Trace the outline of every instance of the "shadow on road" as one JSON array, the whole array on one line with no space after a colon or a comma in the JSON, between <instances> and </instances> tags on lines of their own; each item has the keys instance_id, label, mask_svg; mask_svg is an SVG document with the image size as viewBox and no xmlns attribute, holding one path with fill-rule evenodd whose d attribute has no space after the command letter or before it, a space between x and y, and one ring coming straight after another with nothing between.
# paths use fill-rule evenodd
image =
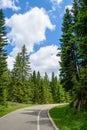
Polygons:
<instances>
[{"instance_id":1,"label":"shadow on road","mask_svg":"<svg viewBox=\"0 0 87 130\"><path fill-rule=\"evenodd\" d=\"M47 126L52 127L52 125L48 118L47 110L42 110L42 112L40 109L34 110L36 109L28 109L21 113L22 114L27 114L28 116L31 115L37 117L36 120L32 121L26 121L25 123L29 124L27 123L35 125L37 124L37 120L39 112L41 111L40 115L40 126Z\"/></svg>"},{"instance_id":2,"label":"shadow on road","mask_svg":"<svg viewBox=\"0 0 87 130\"><path fill-rule=\"evenodd\" d=\"M28 110L27 110L21 113L21 114L25 114L34 116L38 116L38 111L39 113L40 109L36 110L37 111L30 109Z\"/></svg>"}]
</instances>

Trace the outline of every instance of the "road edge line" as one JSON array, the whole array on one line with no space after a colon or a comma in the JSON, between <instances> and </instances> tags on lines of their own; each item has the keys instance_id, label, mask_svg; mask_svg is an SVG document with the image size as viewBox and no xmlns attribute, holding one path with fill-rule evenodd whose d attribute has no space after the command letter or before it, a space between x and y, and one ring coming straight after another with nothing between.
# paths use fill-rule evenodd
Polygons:
<instances>
[{"instance_id":1,"label":"road edge line","mask_svg":"<svg viewBox=\"0 0 87 130\"><path fill-rule=\"evenodd\" d=\"M19 108L8 113L0 117L0 121L3 117L4 118L10 115L11 114L21 110L24 109L28 108L29 107L25 107L23 108Z\"/></svg>"},{"instance_id":2,"label":"road edge line","mask_svg":"<svg viewBox=\"0 0 87 130\"><path fill-rule=\"evenodd\" d=\"M17 110L13 111L4 115L0 117L0 120L8 116L16 111Z\"/></svg>"},{"instance_id":3,"label":"road edge line","mask_svg":"<svg viewBox=\"0 0 87 130\"><path fill-rule=\"evenodd\" d=\"M49 109L47 113L48 115L48 117L55 130L59 130L59 127L58 129L54 122L49 113Z\"/></svg>"}]
</instances>

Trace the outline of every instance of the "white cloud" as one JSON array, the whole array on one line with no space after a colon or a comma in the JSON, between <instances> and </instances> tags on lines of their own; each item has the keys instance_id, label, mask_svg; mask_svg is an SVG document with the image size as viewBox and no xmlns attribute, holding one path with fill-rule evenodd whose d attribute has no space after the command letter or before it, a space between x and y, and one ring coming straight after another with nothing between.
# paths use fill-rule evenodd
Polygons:
<instances>
[{"instance_id":1,"label":"white cloud","mask_svg":"<svg viewBox=\"0 0 87 130\"><path fill-rule=\"evenodd\" d=\"M58 57L56 56L58 52L59 52L61 51L57 49L59 48L55 45L52 45L44 47L41 48L36 52L30 55L30 60L32 71L35 70L37 72L38 70L43 78L44 75L46 71L49 77L50 80L52 73L53 71L58 78L59 78L59 74L60 64L59 66L60 57ZM9 55L7 59L8 69L12 70L13 69L14 61L15 63L15 58L13 58L13 57Z\"/></svg>"},{"instance_id":2,"label":"white cloud","mask_svg":"<svg viewBox=\"0 0 87 130\"><path fill-rule=\"evenodd\" d=\"M17 0L1 0L0 3L0 8L4 8L3 9L7 8L11 8L11 9L16 11L20 10L20 7L19 7L14 4L20 2Z\"/></svg>"},{"instance_id":3,"label":"white cloud","mask_svg":"<svg viewBox=\"0 0 87 130\"><path fill-rule=\"evenodd\" d=\"M6 61L7 61L8 69L11 70L13 69L13 65L15 61L16 60L12 57L8 55L8 57Z\"/></svg>"},{"instance_id":4,"label":"white cloud","mask_svg":"<svg viewBox=\"0 0 87 130\"><path fill-rule=\"evenodd\" d=\"M58 52L58 47L55 45L52 45L44 47L41 48L36 52L30 56L31 68L33 69L31 70L40 71L41 75L44 76L44 73L47 72L49 76L50 79L52 72L54 72L56 76L59 76L59 70L60 66L58 62L59 60L60 62L60 57L57 57L56 55Z\"/></svg>"},{"instance_id":5,"label":"white cloud","mask_svg":"<svg viewBox=\"0 0 87 130\"><path fill-rule=\"evenodd\" d=\"M52 10L54 10L55 11L57 7L61 4L63 0L51 0L52 6Z\"/></svg>"},{"instance_id":6,"label":"white cloud","mask_svg":"<svg viewBox=\"0 0 87 130\"><path fill-rule=\"evenodd\" d=\"M34 44L40 44L41 41L46 40L46 36L45 33L47 28L51 30L52 30L56 27L53 25L52 26L51 20L50 22L49 16L48 16L43 8L39 9L40 8L37 7L33 8L29 11L24 14L14 14L11 18L7 19L6 20L6 26L11 28L11 30L8 34L8 38L10 42L10 44L14 46L13 51L11 53L12 56L14 56L20 51L21 47L25 44L28 51L28 52L32 52L33 50Z\"/></svg>"},{"instance_id":7,"label":"white cloud","mask_svg":"<svg viewBox=\"0 0 87 130\"><path fill-rule=\"evenodd\" d=\"M54 3L59 5L63 0L51 0L52 3L54 4Z\"/></svg>"},{"instance_id":8,"label":"white cloud","mask_svg":"<svg viewBox=\"0 0 87 130\"><path fill-rule=\"evenodd\" d=\"M72 5L69 5L65 6L65 10L66 9L68 8L70 11L72 9Z\"/></svg>"}]
</instances>

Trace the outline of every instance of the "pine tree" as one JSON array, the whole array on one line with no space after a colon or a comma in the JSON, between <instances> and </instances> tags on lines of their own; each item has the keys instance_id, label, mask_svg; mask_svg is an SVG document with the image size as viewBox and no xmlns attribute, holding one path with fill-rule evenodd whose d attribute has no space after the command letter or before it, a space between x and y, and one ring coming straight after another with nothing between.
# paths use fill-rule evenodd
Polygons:
<instances>
[{"instance_id":1,"label":"pine tree","mask_svg":"<svg viewBox=\"0 0 87 130\"><path fill-rule=\"evenodd\" d=\"M77 23L77 17L79 10L78 0L74 0L73 2L73 6L71 11L72 13L72 24L73 22L72 27L72 31L73 37L71 38L73 47L73 53L74 59L73 57L74 61L73 59L74 68L73 73L74 73L76 82L79 82L79 75L80 71L79 62L79 58L78 45L79 44L78 39L75 28L75 24Z\"/></svg>"},{"instance_id":2,"label":"pine tree","mask_svg":"<svg viewBox=\"0 0 87 130\"><path fill-rule=\"evenodd\" d=\"M54 74L54 72L52 72L51 82L50 83L51 91L53 99L53 102L56 103L57 103L57 102L58 98L57 100L58 96L58 92L57 94L58 90L57 81L57 78Z\"/></svg>"},{"instance_id":3,"label":"pine tree","mask_svg":"<svg viewBox=\"0 0 87 130\"><path fill-rule=\"evenodd\" d=\"M61 59L61 64L60 62L61 67L60 72L60 76L61 82L64 88L69 92L71 91L73 95L73 106L79 110L82 108L86 108L87 106L87 43L86 45L87 37L87 2L86 0L80 1L82 0L74 0L73 2L73 6L71 11L70 12L67 8L65 15L64 15L62 31L63 33L60 40L61 42L61 55L60 53Z\"/></svg>"},{"instance_id":4,"label":"pine tree","mask_svg":"<svg viewBox=\"0 0 87 130\"><path fill-rule=\"evenodd\" d=\"M43 91L44 103L48 104L46 103L52 103L53 101L51 90L50 85L49 79L47 73L45 71L45 75L43 81Z\"/></svg>"},{"instance_id":5,"label":"pine tree","mask_svg":"<svg viewBox=\"0 0 87 130\"><path fill-rule=\"evenodd\" d=\"M42 95L43 95L42 83L41 80L42 82L41 76L39 70L37 73L37 81L36 85L37 83L36 87L37 93L36 99L37 97L37 103L42 104L43 103L43 99Z\"/></svg>"},{"instance_id":6,"label":"pine tree","mask_svg":"<svg viewBox=\"0 0 87 130\"><path fill-rule=\"evenodd\" d=\"M38 70L37 74L34 70L33 72L32 81L33 82L32 86L33 84L32 88L33 96L33 101L32 99L33 103L36 103L41 104L42 103L41 98L42 100L42 93L41 89L42 91L41 87L42 89L41 80L40 72Z\"/></svg>"},{"instance_id":7,"label":"pine tree","mask_svg":"<svg viewBox=\"0 0 87 130\"><path fill-rule=\"evenodd\" d=\"M7 96L7 66L6 62L7 54L5 50L6 49L4 49L7 44L6 32L5 29L6 31L4 16L2 9L0 9L0 104L5 105L6 104Z\"/></svg>"},{"instance_id":8,"label":"pine tree","mask_svg":"<svg viewBox=\"0 0 87 130\"><path fill-rule=\"evenodd\" d=\"M59 87L59 94L58 92L59 96L59 103L63 103L66 102L66 94L65 90L62 86L61 84Z\"/></svg>"},{"instance_id":9,"label":"pine tree","mask_svg":"<svg viewBox=\"0 0 87 130\"><path fill-rule=\"evenodd\" d=\"M60 73L60 77L62 86L66 89L67 93L68 91L70 92L71 90L71 94L73 95L73 99L75 96L75 94L77 90L76 90L76 86L78 86L77 89L79 86L78 87L79 77L79 62L78 57L79 59L78 48L78 40L76 36L75 25L75 24L77 21L78 8L78 4L77 0L74 0L73 5L73 6L72 10L66 9L66 12L63 19L62 30L63 33L60 40L61 42L61 52L60 57L61 55L61 60L60 64L61 66Z\"/></svg>"},{"instance_id":10,"label":"pine tree","mask_svg":"<svg viewBox=\"0 0 87 130\"><path fill-rule=\"evenodd\" d=\"M74 103L74 106L78 109L80 110L82 108L86 108L87 106L87 43L86 45L87 39L87 21L86 23L87 19L87 2L86 0L80 1L82 0L79 0L79 12L77 16L77 21L75 25L76 34L78 39L79 45L78 44L79 58L80 74L79 88L77 92L76 99Z\"/></svg>"},{"instance_id":11,"label":"pine tree","mask_svg":"<svg viewBox=\"0 0 87 130\"><path fill-rule=\"evenodd\" d=\"M31 80L31 85L30 83L31 87L32 97L32 102L35 103L36 103L36 85L37 79L36 81L37 78L36 71L33 71L33 72L30 78Z\"/></svg>"},{"instance_id":12,"label":"pine tree","mask_svg":"<svg viewBox=\"0 0 87 130\"><path fill-rule=\"evenodd\" d=\"M73 88L73 84L72 80L73 74L74 64L72 63L73 59L73 47L71 39L72 37L72 17L71 12L67 9L66 8L66 12L64 16L62 27L62 31L63 33L60 40L61 42L61 52L60 57L61 55L61 61L60 63L61 67L60 72L60 76L61 82L63 86L67 91Z\"/></svg>"},{"instance_id":13,"label":"pine tree","mask_svg":"<svg viewBox=\"0 0 87 130\"><path fill-rule=\"evenodd\" d=\"M26 50L25 44L22 48L22 52L20 53L21 59L21 65L22 69L21 67L22 71L22 79L23 81L25 77L27 79L29 77L31 70L30 66L29 57L27 53L27 48Z\"/></svg>"},{"instance_id":14,"label":"pine tree","mask_svg":"<svg viewBox=\"0 0 87 130\"><path fill-rule=\"evenodd\" d=\"M16 58L16 61L15 61L13 70L12 71L11 79L13 79L10 84L11 84L13 88L12 89L13 91L11 93L9 92L10 95L13 94L12 97L14 98L11 100L19 102L24 102L28 103L29 101L29 89L30 89L28 85L29 85L28 82L30 72L31 68L30 70L30 64L29 59L27 54L25 44L22 48L22 50L20 54L19 52ZM10 86L9 89L11 89Z\"/></svg>"}]
</instances>

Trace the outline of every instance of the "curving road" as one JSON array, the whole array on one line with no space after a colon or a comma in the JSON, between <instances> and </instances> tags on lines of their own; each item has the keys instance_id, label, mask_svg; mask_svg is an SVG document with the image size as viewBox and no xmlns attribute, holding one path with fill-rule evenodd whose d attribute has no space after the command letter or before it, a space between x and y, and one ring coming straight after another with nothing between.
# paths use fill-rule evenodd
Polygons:
<instances>
[{"instance_id":1,"label":"curving road","mask_svg":"<svg viewBox=\"0 0 87 130\"><path fill-rule=\"evenodd\" d=\"M48 117L48 110L53 107L57 105L56 104L52 104L50 105L40 105L31 107L18 110L7 115L1 118L0 119L0 130L54 130L54 128Z\"/></svg>"}]
</instances>

